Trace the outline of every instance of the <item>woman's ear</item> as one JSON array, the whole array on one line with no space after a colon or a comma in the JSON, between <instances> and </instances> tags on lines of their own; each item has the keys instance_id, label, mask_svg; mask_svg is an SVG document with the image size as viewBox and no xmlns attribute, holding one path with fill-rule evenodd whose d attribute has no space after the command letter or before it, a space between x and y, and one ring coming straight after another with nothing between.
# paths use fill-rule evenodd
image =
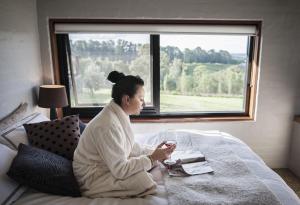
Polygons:
<instances>
[{"instance_id":1,"label":"woman's ear","mask_svg":"<svg viewBox=\"0 0 300 205\"><path fill-rule=\"evenodd\" d=\"M123 95L122 98L122 104L126 106L128 106L130 101L130 99L128 95Z\"/></svg>"}]
</instances>

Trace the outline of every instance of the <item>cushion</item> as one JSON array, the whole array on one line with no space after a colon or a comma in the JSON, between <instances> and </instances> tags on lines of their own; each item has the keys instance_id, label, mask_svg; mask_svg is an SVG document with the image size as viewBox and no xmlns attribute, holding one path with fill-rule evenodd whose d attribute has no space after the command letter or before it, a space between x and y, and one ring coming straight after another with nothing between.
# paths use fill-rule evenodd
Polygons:
<instances>
[{"instance_id":1,"label":"cushion","mask_svg":"<svg viewBox=\"0 0 300 205\"><path fill-rule=\"evenodd\" d=\"M67 159L71 160L73 159L73 155L78 143L80 135L79 124L79 119L78 115L73 115L62 118L64 119L58 120L48 121L37 123L28 124L24 124L29 141L30 145L43 149L47 150L54 153L67 158Z\"/></svg>"},{"instance_id":2,"label":"cushion","mask_svg":"<svg viewBox=\"0 0 300 205\"><path fill-rule=\"evenodd\" d=\"M0 143L4 144L10 148L14 150L17 150L20 143L27 144L29 143L28 140L25 128L23 126L24 123L34 123L44 121L49 121L49 119L45 116L42 114L38 113L34 113L32 114L31 114L22 119L19 119L19 121L12 125L8 128L0 135Z\"/></svg>"},{"instance_id":3,"label":"cushion","mask_svg":"<svg viewBox=\"0 0 300 205\"><path fill-rule=\"evenodd\" d=\"M2 119L0 121L0 133L1 133L7 129L9 127L17 122L24 117L27 111L28 104L26 103L22 103L13 111L8 115Z\"/></svg>"},{"instance_id":4,"label":"cushion","mask_svg":"<svg viewBox=\"0 0 300 205\"><path fill-rule=\"evenodd\" d=\"M22 186L7 176L6 174L9 169L14 158L17 154L17 152L16 151L11 149L4 145L0 144L0 194L0 204L3 205L7 205L11 204L20 197L21 194L25 192L26 188L26 187Z\"/></svg>"},{"instance_id":5,"label":"cushion","mask_svg":"<svg viewBox=\"0 0 300 205\"><path fill-rule=\"evenodd\" d=\"M81 120L79 120L80 134L82 134L86 126L85 122L84 124Z\"/></svg>"},{"instance_id":6,"label":"cushion","mask_svg":"<svg viewBox=\"0 0 300 205\"><path fill-rule=\"evenodd\" d=\"M27 185L39 191L52 194L77 197L81 196L78 184L73 173L72 162L60 156L45 150L22 144L20 144L18 148L18 152L12 163L7 175L16 181L21 184Z\"/></svg>"}]
</instances>

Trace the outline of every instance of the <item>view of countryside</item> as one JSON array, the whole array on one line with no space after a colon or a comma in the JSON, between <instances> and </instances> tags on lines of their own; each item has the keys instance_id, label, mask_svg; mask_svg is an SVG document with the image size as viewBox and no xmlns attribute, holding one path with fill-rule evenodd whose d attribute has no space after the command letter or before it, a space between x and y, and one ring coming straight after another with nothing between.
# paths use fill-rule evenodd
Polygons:
<instances>
[{"instance_id":1,"label":"view of countryside","mask_svg":"<svg viewBox=\"0 0 300 205\"><path fill-rule=\"evenodd\" d=\"M200 35L160 35L160 112L226 112L230 111L235 112L244 112L244 106L247 76L247 56L248 36ZM84 107L104 105L111 99L111 90L112 84L106 79L108 75L113 69L127 74L138 75L145 81L145 100L147 105L152 105L152 88L150 46L150 36L145 34L69 34L72 59L72 72L69 71L70 82L72 82L71 93L71 99L72 107Z\"/></svg>"}]
</instances>

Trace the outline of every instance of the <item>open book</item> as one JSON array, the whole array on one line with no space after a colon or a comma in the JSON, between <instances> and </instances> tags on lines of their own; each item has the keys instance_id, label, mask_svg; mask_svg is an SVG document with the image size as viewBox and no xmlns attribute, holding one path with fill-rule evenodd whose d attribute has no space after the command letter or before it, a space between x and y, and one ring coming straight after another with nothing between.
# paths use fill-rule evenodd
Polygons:
<instances>
[{"instance_id":1,"label":"open book","mask_svg":"<svg viewBox=\"0 0 300 205\"><path fill-rule=\"evenodd\" d=\"M172 159L173 163L169 163L168 166L168 174L171 176L188 176L192 175L208 173L213 172L213 169L209 166L207 160L206 162L205 157L201 152L197 151L193 151L187 150L189 151L175 151L172 155Z\"/></svg>"},{"instance_id":2,"label":"open book","mask_svg":"<svg viewBox=\"0 0 300 205\"><path fill-rule=\"evenodd\" d=\"M185 151L174 151L172 154L172 160L177 161L175 162L179 161L182 164L197 162L200 162L205 161L205 156L199 151L192 151L189 150Z\"/></svg>"}]
</instances>

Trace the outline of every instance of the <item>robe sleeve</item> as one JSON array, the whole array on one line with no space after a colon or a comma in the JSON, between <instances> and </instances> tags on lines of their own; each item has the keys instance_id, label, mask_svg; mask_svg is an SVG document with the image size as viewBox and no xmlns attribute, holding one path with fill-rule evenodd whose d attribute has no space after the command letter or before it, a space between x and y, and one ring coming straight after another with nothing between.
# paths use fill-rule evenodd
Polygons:
<instances>
[{"instance_id":1,"label":"robe sleeve","mask_svg":"<svg viewBox=\"0 0 300 205\"><path fill-rule=\"evenodd\" d=\"M135 157L143 155L148 155L152 154L154 150L152 148L144 146L139 145L137 142L135 142L132 149L131 154L130 152L130 157Z\"/></svg>"},{"instance_id":2,"label":"robe sleeve","mask_svg":"<svg viewBox=\"0 0 300 205\"><path fill-rule=\"evenodd\" d=\"M123 137L119 129L115 128L108 129L104 134L103 132L101 137L93 136L94 141L97 150L100 155L114 177L118 179L125 179L141 171L149 171L152 167L151 160L145 155L135 157L131 157L127 159L122 143L125 140L121 138Z\"/></svg>"}]
</instances>

